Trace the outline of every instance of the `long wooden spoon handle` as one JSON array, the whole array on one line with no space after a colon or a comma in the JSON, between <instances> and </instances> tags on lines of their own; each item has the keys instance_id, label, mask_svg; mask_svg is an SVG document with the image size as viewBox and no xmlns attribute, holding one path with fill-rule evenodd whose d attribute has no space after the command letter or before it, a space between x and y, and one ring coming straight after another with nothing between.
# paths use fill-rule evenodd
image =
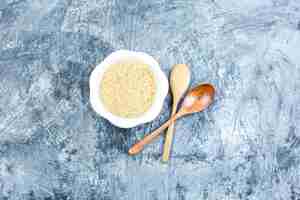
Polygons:
<instances>
[{"instance_id":1,"label":"long wooden spoon handle","mask_svg":"<svg viewBox=\"0 0 300 200\"><path fill-rule=\"evenodd\" d=\"M165 162L169 160L169 158L170 152L173 138L174 126L174 122L172 122L169 126L167 130L165 139L164 143L162 159ZM176 101L173 105L172 111L172 115L174 115L176 113L177 105Z\"/></svg>"},{"instance_id":2,"label":"long wooden spoon handle","mask_svg":"<svg viewBox=\"0 0 300 200\"><path fill-rule=\"evenodd\" d=\"M130 148L128 152L130 155L134 155L138 153L143 150L143 149L146 144L148 144L161 134L161 132L165 129L173 122L179 117L180 117L179 113L174 115L171 118L160 127L151 133L146 136L141 140L135 144Z\"/></svg>"}]
</instances>

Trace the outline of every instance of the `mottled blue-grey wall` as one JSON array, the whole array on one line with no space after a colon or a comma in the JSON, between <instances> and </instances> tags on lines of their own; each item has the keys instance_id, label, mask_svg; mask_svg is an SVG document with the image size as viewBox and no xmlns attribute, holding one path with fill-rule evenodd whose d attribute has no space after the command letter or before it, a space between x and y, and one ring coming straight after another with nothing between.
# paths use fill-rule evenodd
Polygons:
<instances>
[{"instance_id":1,"label":"mottled blue-grey wall","mask_svg":"<svg viewBox=\"0 0 300 200\"><path fill-rule=\"evenodd\" d=\"M130 200L199 200L247 199L300 200L300 2L295 0L132 0L0 0L0 200L32 199L71 199ZM169 73L172 65L181 62L187 63L192 70L192 85L202 82L212 82L218 91L215 103L206 111L178 121L171 162L167 166L160 163L162 138L151 145L137 157L129 157L126 153L131 144L158 126L169 117L171 96L167 98L161 115L151 123L127 130L114 127L94 113L89 104L89 75L97 63L114 50L128 49L148 52L157 59L165 72Z\"/></svg>"}]
</instances>

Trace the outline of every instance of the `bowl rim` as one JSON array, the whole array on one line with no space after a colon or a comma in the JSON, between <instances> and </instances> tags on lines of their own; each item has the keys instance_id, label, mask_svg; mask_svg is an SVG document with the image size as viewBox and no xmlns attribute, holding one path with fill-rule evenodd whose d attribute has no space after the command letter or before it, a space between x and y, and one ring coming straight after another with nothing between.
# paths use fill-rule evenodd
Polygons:
<instances>
[{"instance_id":1,"label":"bowl rim","mask_svg":"<svg viewBox=\"0 0 300 200\"><path fill-rule=\"evenodd\" d=\"M101 116L109 121L116 126L123 128L131 128L141 124L149 122L155 119L161 111L163 107L164 100L168 94L169 86L168 80L166 76L162 70L158 62L151 56L144 52L125 50L121 49L113 52L107 56L104 60L95 67L90 76L89 84L90 88L90 101L91 105L95 112ZM136 118L126 118L114 115L106 109L101 100L100 95L100 83L102 79L103 74L112 63L116 63L119 60L125 59L128 58L134 58L142 61L149 65L150 69L153 73L155 78L156 89L154 101L152 105L148 111L142 115Z\"/></svg>"}]
</instances>

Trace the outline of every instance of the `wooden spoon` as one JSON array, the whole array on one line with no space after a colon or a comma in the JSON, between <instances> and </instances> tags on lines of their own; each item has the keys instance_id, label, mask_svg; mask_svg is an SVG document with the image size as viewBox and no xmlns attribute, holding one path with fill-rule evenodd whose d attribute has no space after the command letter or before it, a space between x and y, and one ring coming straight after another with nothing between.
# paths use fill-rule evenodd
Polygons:
<instances>
[{"instance_id":1,"label":"wooden spoon","mask_svg":"<svg viewBox=\"0 0 300 200\"><path fill-rule=\"evenodd\" d=\"M190 80L190 71L187 65L183 64L178 64L173 67L170 77L170 85L173 96L173 100L172 113L171 115L174 115L176 113L178 104L180 100L188 88ZM164 144L162 159L165 162L169 160L170 152L172 143L174 128L174 123L171 123L168 128L165 139Z\"/></svg>"},{"instance_id":2,"label":"wooden spoon","mask_svg":"<svg viewBox=\"0 0 300 200\"><path fill-rule=\"evenodd\" d=\"M128 152L130 155L134 155L138 153L143 150L144 146L149 143L157 137L165 129L172 123L179 118L186 115L202 111L206 108L213 102L215 91L214 87L210 84L203 84L195 87L189 91L187 95L184 99L182 106L179 111L160 127L150 134L146 136L141 140L135 144L130 148Z\"/></svg>"}]
</instances>

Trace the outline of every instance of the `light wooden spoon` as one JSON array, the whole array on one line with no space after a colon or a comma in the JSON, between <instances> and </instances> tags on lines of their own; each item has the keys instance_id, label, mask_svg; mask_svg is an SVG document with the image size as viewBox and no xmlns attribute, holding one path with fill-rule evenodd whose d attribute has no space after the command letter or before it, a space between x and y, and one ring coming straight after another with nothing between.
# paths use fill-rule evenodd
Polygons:
<instances>
[{"instance_id":1,"label":"light wooden spoon","mask_svg":"<svg viewBox=\"0 0 300 200\"><path fill-rule=\"evenodd\" d=\"M173 100L172 113L171 115L174 115L176 113L178 104L180 100L181 99L188 88L190 82L190 78L191 74L189 69L187 65L183 64L177 64L173 66L170 77L170 85L173 96ZM168 128L165 139L164 144L162 159L165 162L169 160L170 152L172 144L174 129L174 123L171 123L169 127Z\"/></svg>"},{"instance_id":2,"label":"light wooden spoon","mask_svg":"<svg viewBox=\"0 0 300 200\"><path fill-rule=\"evenodd\" d=\"M179 111L160 127L150 134L149 134L142 139L131 147L128 152L130 155L134 155L138 153L143 150L144 146L152 141L165 129L172 123L179 118L186 115L202 111L206 108L213 102L215 91L214 87L210 84L203 84L197 86L189 91L187 95L184 99L182 106Z\"/></svg>"}]
</instances>

